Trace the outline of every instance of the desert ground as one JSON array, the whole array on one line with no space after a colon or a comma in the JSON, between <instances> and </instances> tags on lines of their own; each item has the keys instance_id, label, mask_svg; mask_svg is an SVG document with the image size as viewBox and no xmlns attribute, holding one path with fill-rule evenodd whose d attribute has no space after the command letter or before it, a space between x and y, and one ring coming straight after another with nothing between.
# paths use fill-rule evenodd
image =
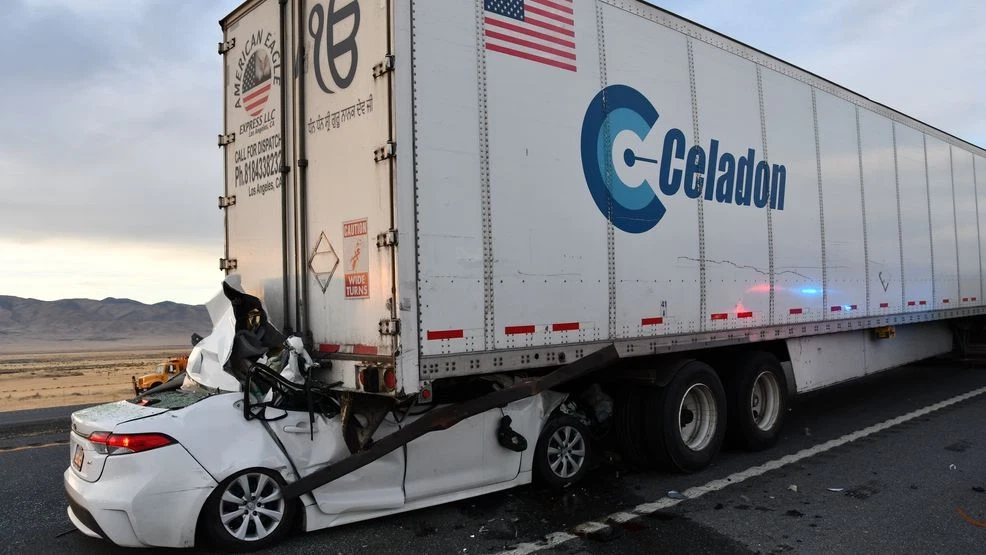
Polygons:
<instances>
[{"instance_id":1,"label":"desert ground","mask_svg":"<svg viewBox=\"0 0 986 555\"><path fill-rule=\"evenodd\" d=\"M172 357L188 353L189 347L176 347L133 348L132 350L109 350L85 352L60 352L13 354L0 354L0 412L71 405L100 403L134 397L130 376L150 373L158 363Z\"/></svg>"}]
</instances>

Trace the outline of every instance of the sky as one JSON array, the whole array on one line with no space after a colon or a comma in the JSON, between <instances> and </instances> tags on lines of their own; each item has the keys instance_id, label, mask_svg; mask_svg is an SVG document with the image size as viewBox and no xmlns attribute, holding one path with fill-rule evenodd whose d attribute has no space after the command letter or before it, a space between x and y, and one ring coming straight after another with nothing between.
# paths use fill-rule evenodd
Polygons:
<instances>
[{"instance_id":1,"label":"sky","mask_svg":"<svg viewBox=\"0 0 986 555\"><path fill-rule=\"evenodd\" d=\"M216 198L222 194L222 154L215 142L221 127L221 58L215 51L221 35L217 21L239 4L239 0L3 0L0 9L0 52L5 53L0 90L0 294L42 299L126 297L150 303L168 300L199 305L216 293L223 276L217 265L223 251L223 222ZM829 0L809 3L780 0L666 0L656 4L815 73L977 145L986 146L986 21L986 3L976 0Z\"/></svg>"}]
</instances>

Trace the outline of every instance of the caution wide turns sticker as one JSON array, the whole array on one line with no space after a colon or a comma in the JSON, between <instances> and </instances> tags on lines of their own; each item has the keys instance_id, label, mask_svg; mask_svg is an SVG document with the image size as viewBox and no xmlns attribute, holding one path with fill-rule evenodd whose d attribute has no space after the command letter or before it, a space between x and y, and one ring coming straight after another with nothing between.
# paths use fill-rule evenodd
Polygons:
<instances>
[{"instance_id":1,"label":"caution wide turns sticker","mask_svg":"<svg viewBox=\"0 0 986 555\"><path fill-rule=\"evenodd\" d=\"M368 231L367 218L343 222L343 234L345 298L350 299L369 298L369 265L367 256L368 241Z\"/></svg>"}]
</instances>

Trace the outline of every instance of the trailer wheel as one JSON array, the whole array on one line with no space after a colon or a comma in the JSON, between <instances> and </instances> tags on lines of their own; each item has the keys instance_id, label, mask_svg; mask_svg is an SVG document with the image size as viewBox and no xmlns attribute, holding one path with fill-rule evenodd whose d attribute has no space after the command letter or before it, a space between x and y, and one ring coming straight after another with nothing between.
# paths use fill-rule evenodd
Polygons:
<instances>
[{"instance_id":1,"label":"trailer wheel","mask_svg":"<svg viewBox=\"0 0 986 555\"><path fill-rule=\"evenodd\" d=\"M614 427L615 437L618 449L624 461L631 466L640 469L649 469L654 467L654 458L648 449L644 430L645 406L647 399L646 390L632 389L627 391L617 400L614 417Z\"/></svg>"},{"instance_id":2,"label":"trailer wheel","mask_svg":"<svg viewBox=\"0 0 986 555\"><path fill-rule=\"evenodd\" d=\"M730 443L751 450L761 450L772 446L778 439L787 411L787 388L785 376L780 364L774 356L765 352L757 352L743 358L728 381L729 410L730 414L728 436Z\"/></svg>"},{"instance_id":3,"label":"trailer wheel","mask_svg":"<svg viewBox=\"0 0 986 555\"><path fill-rule=\"evenodd\" d=\"M579 420L565 414L550 419L542 430L534 454L534 468L540 481L550 487L557 489L565 488L579 481L588 471L592 453L592 447L588 428Z\"/></svg>"},{"instance_id":4,"label":"trailer wheel","mask_svg":"<svg viewBox=\"0 0 986 555\"><path fill-rule=\"evenodd\" d=\"M225 479L217 486L204 505L201 522L210 539L222 550L234 552L249 552L269 547L281 541L292 530L297 509L296 502L283 499L284 479L276 472L261 467L241 471Z\"/></svg>"},{"instance_id":5,"label":"trailer wheel","mask_svg":"<svg viewBox=\"0 0 986 555\"><path fill-rule=\"evenodd\" d=\"M653 391L649 397L646 409L646 422L647 442L651 452L666 468L683 472L694 472L705 468L718 454L726 434L726 396L718 376L710 366L700 361L689 361L680 368L667 386Z\"/></svg>"}]
</instances>

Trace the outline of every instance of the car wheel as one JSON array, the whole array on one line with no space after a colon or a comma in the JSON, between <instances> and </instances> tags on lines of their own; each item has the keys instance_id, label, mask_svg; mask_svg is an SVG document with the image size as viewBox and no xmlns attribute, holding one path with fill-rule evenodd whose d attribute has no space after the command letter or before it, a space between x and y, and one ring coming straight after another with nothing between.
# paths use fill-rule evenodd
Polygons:
<instances>
[{"instance_id":1,"label":"car wheel","mask_svg":"<svg viewBox=\"0 0 986 555\"><path fill-rule=\"evenodd\" d=\"M295 502L283 500L283 478L277 473L267 469L255 468L241 471L223 480L208 499L203 509L203 521L207 534L219 548L229 551L242 552L253 551L271 546L282 540L292 528L297 506Z\"/></svg>"},{"instance_id":2,"label":"car wheel","mask_svg":"<svg viewBox=\"0 0 986 555\"><path fill-rule=\"evenodd\" d=\"M646 410L646 430L651 453L664 467L682 472L694 472L707 467L720 451L726 432L726 399L724 389L715 371L707 364L695 360L684 363L666 387L654 390L648 400ZM662 447L665 457L659 457Z\"/></svg>"},{"instance_id":3,"label":"car wheel","mask_svg":"<svg viewBox=\"0 0 986 555\"><path fill-rule=\"evenodd\" d=\"M780 364L774 356L765 352L756 352L742 359L728 381L729 411L729 421L728 438L731 444L755 451L770 447L777 441L787 413L787 386L785 376Z\"/></svg>"},{"instance_id":4,"label":"car wheel","mask_svg":"<svg viewBox=\"0 0 986 555\"><path fill-rule=\"evenodd\" d=\"M592 453L592 446L588 430L582 422L572 416L563 415L550 418L540 434L534 455L534 468L540 481L550 487L558 489L565 488L579 481L588 471Z\"/></svg>"},{"instance_id":5,"label":"car wheel","mask_svg":"<svg viewBox=\"0 0 986 555\"><path fill-rule=\"evenodd\" d=\"M163 384L161 383L163 382L156 382L152 383L148 389L148 390L153 389Z\"/></svg>"}]
</instances>

